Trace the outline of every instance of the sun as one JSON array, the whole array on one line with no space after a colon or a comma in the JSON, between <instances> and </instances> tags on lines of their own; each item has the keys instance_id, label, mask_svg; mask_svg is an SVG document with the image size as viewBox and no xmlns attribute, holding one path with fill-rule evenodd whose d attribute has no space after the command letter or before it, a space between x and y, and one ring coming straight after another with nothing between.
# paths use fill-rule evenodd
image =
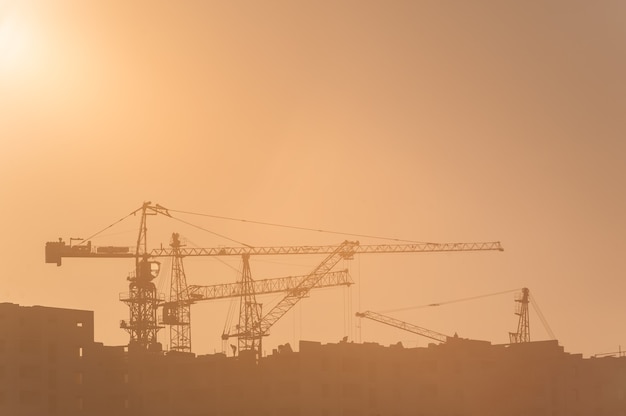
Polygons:
<instances>
[{"instance_id":1,"label":"sun","mask_svg":"<svg viewBox=\"0 0 626 416\"><path fill-rule=\"evenodd\" d=\"M10 12L0 16L0 69L9 69L17 67L24 58L28 49L29 39L28 32L24 23L16 13Z\"/></svg>"}]
</instances>

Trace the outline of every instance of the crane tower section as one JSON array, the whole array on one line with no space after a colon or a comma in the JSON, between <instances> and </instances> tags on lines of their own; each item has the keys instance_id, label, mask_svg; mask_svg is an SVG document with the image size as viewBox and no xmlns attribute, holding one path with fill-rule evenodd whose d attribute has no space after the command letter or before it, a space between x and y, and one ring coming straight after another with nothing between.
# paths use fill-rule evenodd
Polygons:
<instances>
[{"instance_id":1,"label":"crane tower section","mask_svg":"<svg viewBox=\"0 0 626 416\"><path fill-rule=\"evenodd\" d=\"M529 289L523 287L521 296L515 300L516 304L516 310L515 314L519 316L517 332L513 333L509 333L510 343L521 343L530 342L529 312L528 304L530 300Z\"/></svg>"},{"instance_id":2,"label":"crane tower section","mask_svg":"<svg viewBox=\"0 0 626 416\"><path fill-rule=\"evenodd\" d=\"M159 294L153 281L160 271L160 263L151 259L147 247L147 216L162 214L169 215L163 207L146 202L141 209L141 220L135 253L135 271L130 273L127 279L129 283L129 292L120 294L120 300L129 306L129 321L120 321L120 327L128 332L130 336L129 347L148 350L160 350L160 346L157 341L157 333L163 327L158 325L157 318L157 310L164 300L163 294Z\"/></svg>"},{"instance_id":3,"label":"crane tower section","mask_svg":"<svg viewBox=\"0 0 626 416\"><path fill-rule=\"evenodd\" d=\"M184 352L191 352L191 306L192 302L189 295L186 277L183 262L183 257L180 253L180 249L182 244L178 233L173 233L172 236L171 246L173 250L170 288L169 301L163 304L163 323L169 325L170 333L170 350Z\"/></svg>"}]
</instances>

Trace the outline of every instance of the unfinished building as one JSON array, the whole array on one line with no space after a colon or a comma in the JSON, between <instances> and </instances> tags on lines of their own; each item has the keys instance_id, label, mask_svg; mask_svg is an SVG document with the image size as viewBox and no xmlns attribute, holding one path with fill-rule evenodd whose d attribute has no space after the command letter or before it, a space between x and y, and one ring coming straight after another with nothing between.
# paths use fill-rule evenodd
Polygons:
<instances>
[{"instance_id":1,"label":"unfinished building","mask_svg":"<svg viewBox=\"0 0 626 416\"><path fill-rule=\"evenodd\" d=\"M422 416L463 415L467 416L618 415L626 415L626 357L583 358L581 354L569 354L555 341L532 342L506 345L493 345L488 342L454 338L445 343L421 348L404 348L400 345L384 346L373 343L340 342L335 344L301 341L296 352L288 344L257 361L253 353L230 357L221 354L201 355L179 352L152 352L105 345L93 341L93 312L34 306L29 308L3 302L0 306L0 415L53 415L204 416L233 415L368 416L383 415Z\"/></svg>"}]
</instances>

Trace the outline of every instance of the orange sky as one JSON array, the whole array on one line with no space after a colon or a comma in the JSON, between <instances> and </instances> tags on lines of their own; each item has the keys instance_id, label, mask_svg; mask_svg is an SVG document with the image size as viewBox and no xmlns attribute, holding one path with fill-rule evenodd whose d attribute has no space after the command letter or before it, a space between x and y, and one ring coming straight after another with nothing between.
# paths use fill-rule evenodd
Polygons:
<instances>
[{"instance_id":1,"label":"orange sky","mask_svg":"<svg viewBox=\"0 0 626 416\"><path fill-rule=\"evenodd\" d=\"M43 249L46 241L91 235L150 200L171 208L254 220L423 241L503 241L504 253L386 255L362 257L351 264L356 288L325 290L306 299L277 325L265 347L304 338L333 343L347 334L357 340L427 345L423 339L364 321L360 336L350 315L360 309L383 310L478 295L528 286L566 351L590 354L617 350L626 340L619 318L626 313L623 253L626 249L625 140L626 7L622 1L557 1L521 3L490 1L298 2L0 1L0 218L2 266L0 301L96 310L96 338L106 344L125 344L127 336L117 325L128 314L117 293L124 292L132 261L66 260L62 268L44 264ZM512 294L428 310L418 309L393 316L438 331L503 343L516 325ZM204 227L252 245L336 244L345 237L234 224L188 217ZM193 306L193 349L200 353L218 351L228 302ZM320 259L283 258L251 262L256 278L306 273ZM234 271L213 260L188 261L188 280L196 285L235 281ZM167 243L167 234L176 230L201 247L230 244L175 222L158 222L154 244ZM93 244L134 244L136 219L119 226ZM547 337L535 314L531 316L531 337Z\"/></svg>"}]
</instances>

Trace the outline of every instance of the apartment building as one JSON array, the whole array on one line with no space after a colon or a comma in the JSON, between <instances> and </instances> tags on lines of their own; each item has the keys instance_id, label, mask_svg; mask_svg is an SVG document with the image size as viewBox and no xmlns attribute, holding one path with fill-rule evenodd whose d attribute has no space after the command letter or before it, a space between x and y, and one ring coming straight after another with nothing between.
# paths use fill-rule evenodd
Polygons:
<instances>
[{"instance_id":1,"label":"apartment building","mask_svg":"<svg viewBox=\"0 0 626 416\"><path fill-rule=\"evenodd\" d=\"M86 392L83 385L85 369L82 357L85 351L94 341L93 312L36 306L24 307L9 303L0 303L0 414L32 416L51 415L71 415L80 414Z\"/></svg>"},{"instance_id":2,"label":"apartment building","mask_svg":"<svg viewBox=\"0 0 626 416\"><path fill-rule=\"evenodd\" d=\"M196 355L191 353L134 351L122 346L105 346L93 340L93 312L41 307L24 307L5 303L0 305L0 415L177 416L497 416L549 416L626 415L626 357L583 358L580 354L566 353L556 340L497 346L485 341L452 338L447 343L418 348L404 348L401 344L385 346L374 343L337 342L331 345L302 340L295 352L287 343L257 362L254 356L244 351L234 358L224 354Z\"/></svg>"}]
</instances>

